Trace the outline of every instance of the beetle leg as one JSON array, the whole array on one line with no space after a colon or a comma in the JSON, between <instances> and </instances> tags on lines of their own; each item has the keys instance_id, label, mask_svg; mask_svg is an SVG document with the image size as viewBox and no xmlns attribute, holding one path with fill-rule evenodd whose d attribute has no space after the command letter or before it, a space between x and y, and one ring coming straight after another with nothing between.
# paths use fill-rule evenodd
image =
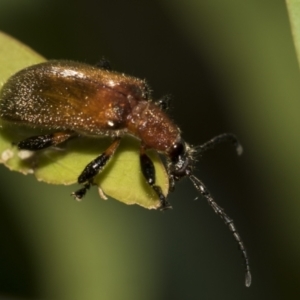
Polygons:
<instances>
[{"instance_id":1,"label":"beetle leg","mask_svg":"<svg viewBox=\"0 0 300 300\"><path fill-rule=\"evenodd\" d=\"M168 170L169 184L169 192L173 192L175 189L175 180L173 175L169 173L171 172L169 171Z\"/></svg>"},{"instance_id":2,"label":"beetle leg","mask_svg":"<svg viewBox=\"0 0 300 300\"><path fill-rule=\"evenodd\" d=\"M160 209L163 210L171 208L171 206L168 202L163 194L160 186L155 185L155 170L154 165L152 161L146 153L144 147L141 147L140 154L140 163L142 171L143 174L147 182L152 188L158 196L161 203Z\"/></svg>"},{"instance_id":3,"label":"beetle leg","mask_svg":"<svg viewBox=\"0 0 300 300\"><path fill-rule=\"evenodd\" d=\"M55 146L71 138L72 137L74 137L74 133L68 132L57 132L55 133L33 136L23 140L16 144L19 149L22 150L28 150L35 151L47 148L51 146Z\"/></svg>"},{"instance_id":4,"label":"beetle leg","mask_svg":"<svg viewBox=\"0 0 300 300\"><path fill-rule=\"evenodd\" d=\"M70 195L73 195L74 196L76 200L80 201L85 195L88 189L90 188L91 184L89 181L88 183L87 183L83 186L84 187L80 189L75 192L74 192Z\"/></svg>"},{"instance_id":5,"label":"beetle leg","mask_svg":"<svg viewBox=\"0 0 300 300\"><path fill-rule=\"evenodd\" d=\"M81 200L81 199L86 193L86 192L90 187L93 181L93 178L100 172L101 172L109 160L113 155L118 147L120 143L120 136L113 141L113 142L104 152L86 166L78 178L78 183L81 184L86 183L83 188L80 189L73 193L72 194L77 200Z\"/></svg>"},{"instance_id":6,"label":"beetle leg","mask_svg":"<svg viewBox=\"0 0 300 300\"><path fill-rule=\"evenodd\" d=\"M168 94L167 94L157 101L156 100L156 105L158 105L163 111L167 111L169 109L171 100L172 100L172 96Z\"/></svg>"}]
</instances>

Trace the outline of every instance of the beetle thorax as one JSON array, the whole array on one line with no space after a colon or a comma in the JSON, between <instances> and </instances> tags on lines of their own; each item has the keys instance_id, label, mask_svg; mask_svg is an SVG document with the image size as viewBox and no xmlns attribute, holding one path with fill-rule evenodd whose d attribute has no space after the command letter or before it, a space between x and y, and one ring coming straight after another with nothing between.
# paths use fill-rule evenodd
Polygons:
<instances>
[{"instance_id":1,"label":"beetle thorax","mask_svg":"<svg viewBox=\"0 0 300 300\"><path fill-rule=\"evenodd\" d=\"M146 148L154 149L161 152L168 153L169 150L178 138L180 134L180 132L178 128L164 112L157 105L152 102L146 101L140 101L133 107L132 112L128 121L128 132L139 138L142 142Z\"/></svg>"}]
</instances>

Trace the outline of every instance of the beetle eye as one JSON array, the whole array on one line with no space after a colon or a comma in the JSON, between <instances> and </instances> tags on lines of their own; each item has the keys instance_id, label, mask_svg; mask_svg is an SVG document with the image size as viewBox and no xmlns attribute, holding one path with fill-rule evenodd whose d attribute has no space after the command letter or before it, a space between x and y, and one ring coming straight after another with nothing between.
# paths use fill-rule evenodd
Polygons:
<instances>
[{"instance_id":1,"label":"beetle eye","mask_svg":"<svg viewBox=\"0 0 300 300\"><path fill-rule=\"evenodd\" d=\"M184 156L186 152L185 142L181 139L180 140L172 145L170 152L170 157L173 162L177 162L178 161L180 157Z\"/></svg>"}]
</instances>

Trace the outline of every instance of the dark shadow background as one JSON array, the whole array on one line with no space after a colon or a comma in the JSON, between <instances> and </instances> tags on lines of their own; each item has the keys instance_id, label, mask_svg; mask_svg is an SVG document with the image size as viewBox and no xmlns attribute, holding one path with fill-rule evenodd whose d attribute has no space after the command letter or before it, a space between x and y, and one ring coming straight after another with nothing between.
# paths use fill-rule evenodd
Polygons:
<instances>
[{"instance_id":1,"label":"dark shadow background","mask_svg":"<svg viewBox=\"0 0 300 300\"><path fill-rule=\"evenodd\" d=\"M108 58L116 70L147 79L154 91L154 97L158 98L167 93L174 94L170 113L182 130L185 140L194 145L199 144L222 132L235 132L243 143L245 151L243 157L237 157L230 145L221 145L201 158L196 175L204 181L216 200L234 220L247 248L251 261L253 283L250 289L244 287L244 276L241 256L229 231L200 196L196 202L197 193L189 182L181 182L169 199L174 210L163 213L127 206L113 200L101 201L94 189L80 205L68 196L76 187L53 186L37 182L33 177L11 172L2 166L0 170L1 185L0 194L0 294L23 299L257 299L294 299L299 292L300 243L299 238L299 152L300 100L299 75L284 1L277 0L244 2L240 1L167 1L149 0L83 1L8 1L0 0L0 30L12 35L49 59L67 59L95 63L103 56Z\"/></svg>"}]
</instances>

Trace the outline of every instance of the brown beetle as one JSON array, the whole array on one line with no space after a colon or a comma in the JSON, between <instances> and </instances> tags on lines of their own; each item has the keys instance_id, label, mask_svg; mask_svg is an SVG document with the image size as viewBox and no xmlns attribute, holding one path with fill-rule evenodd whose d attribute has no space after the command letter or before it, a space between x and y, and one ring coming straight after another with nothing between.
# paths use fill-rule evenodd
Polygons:
<instances>
[{"instance_id":1,"label":"brown beetle","mask_svg":"<svg viewBox=\"0 0 300 300\"><path fill-rule=\"evenodd\" d=\"M81 63L66 61L50 61L32 66L24 69L12 76L5 84L0 93L0 118L8 122L46 130L53 132L30 137L17 143L18 148L34 151L57 145L71 138L83 136L110 136L113 141L106 151L101 154L86 166L78 178L78 183L83 184L82 188L72 194L80 200L93 183L93 179L105 166L119 146L121 137L127 134L135 137L141 141L140 156L140 163L142 172L145 179L159 197L162 210L171 207L163 194L160 186L156 185L155 176L155 169L152 161L146 153L146 149L153 149L165 155L167 160L167 170L170 182L170 190L174 190L175 182L186 176L191 180L195 187L206 199L215 212L220 216L231 231L243 254L246 270L246 286L250 286L251 280L249 261L245 248L232 220L214 200L202 182L192 174L194 152L201 153L213 147L220 142L231 141L235 146L240 155L242 148L235 136L227 133L216 137L197 148L192 148L183 140L179 129L168 116L165 112L169 98L167 97L156 102L152 101L149 88L145 81L128 75L111 71L110 66L105 59L96 67Z\"/></svg>"}]
</instances>

